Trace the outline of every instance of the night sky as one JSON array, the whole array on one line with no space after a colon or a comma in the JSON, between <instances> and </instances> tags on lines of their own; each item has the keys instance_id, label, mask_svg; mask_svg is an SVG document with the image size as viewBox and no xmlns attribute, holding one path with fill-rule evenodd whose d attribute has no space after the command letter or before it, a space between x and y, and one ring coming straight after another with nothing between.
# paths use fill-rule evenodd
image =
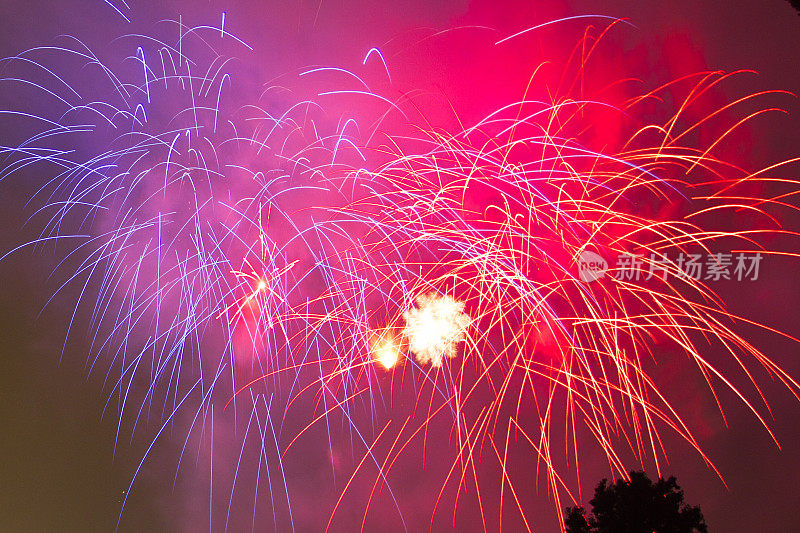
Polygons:
<instances>
[{"instance_id":1,"label":"night sky","mask_svg":"<svg viewBox=\"0 0 800 533\"><path fill-rule=\"evenodd\" d=\"M719 98L731 99L750 92L780 88L800 95L800 16L785 0L765 0L761 2L620 0L549 0L545 2L441 1L304 1L288 7L281 2L170 2L131 2L131 11L150 23L182 13L204 13L215 23L225 10L229 29L252 44L261 60L242 77L262 80L311 65L358 65L368 49L410 32L473 25L490 26L503 36L548 20L582 13L628 18L633 26L616 30L606 47L624 56L608 63L611 77L634 76L651 88L679 76L701 70L752 70L719 89ZM87 375L85 342L71 342L60 358L68 319L75 307L75 293L63 294L39 314L60 280L47 279L60 258L46 247L18 252L0 262L0 522L2 531L113 531L131 478L159 425L156 415L131 437L132 419L123 418L120 442L115 446L118 420L114 408L102 415L109 393L102 370ZM781 446L777 446L751 413L727 390L719 394L727 419L727 427L695 366L672 351L657 366L661 384L693 426L703 449L725 478L727 488L690 447L672 436L665 437L669 460L662 472L676 476L690 503L700 505L711 531L791 531L800 520L800 402L761 369L754 371L775 417L767 420ZM529 66L514 57L495 60L488 36L456 38L446 56L416 55L419 64L398 68L396 83L444 93L468 123L521 94ZM195 450L185 462L173 490L174 466L185 437L178 428L162 437L140 473L122 516L119 531L192 531L208 529L207 466ZM102 1L5 0L0 21L0 57L52 41L60 34L89 35L97 47L126 30L118 14ZM797 259L773 255L763 260L759 281L715 285L731 312L800 338L800 288ZM731 149L736 162L755 169L800 155L800 100L790 95L775 95L768 103L788 110L757 119ZM339 492L327 486L330 456L319 456L312 437L298 448L310 456L287 470L294 478L293 511L297 531L323 530ZM0 181L0 254L38 236L37 224L23 224L36 208L25 206L39 179L23 172ZM741 324L736 330L791 374L800 378L800 346L789 339ZM409 532L429 527L429 508L414 503L435 498L439 487L434 480L398 478ZM559 531L545 487L534 498L532 485L522 492L534 502L534 531ZM611 475L601 457L588 455L581 472L584 501L600 478ZM368 522L366 530L403 531L385 501L370 513L388 515ZM332 531L349 531L361 525L361 510L333 522ZM800 253L798 240L777 236L766 239L773 249ZM459 531L483 529L469 508L459 520ZM1 94L2 106L35 109L37 104ZM564 50L570 50L582 26L573 24L565 34ZM452 531L451 508L434 525L435 531ZM800 229L800 215L784 219L787 229ZM563 36L556 31L546 34L544 44L557 43ZM259 520L256 531L272 531L272 520ZM800 165L780 170L787 177L798 177ZM519 525L510 518L506 529L514 532ZM230 528L236 530L251 522L246 518ZM214 520L214 530L221 530L225 521ZM233 513L252 511L244 504ZM347 477L335 481L340 489Z\"/></svg>"}]
</instances>

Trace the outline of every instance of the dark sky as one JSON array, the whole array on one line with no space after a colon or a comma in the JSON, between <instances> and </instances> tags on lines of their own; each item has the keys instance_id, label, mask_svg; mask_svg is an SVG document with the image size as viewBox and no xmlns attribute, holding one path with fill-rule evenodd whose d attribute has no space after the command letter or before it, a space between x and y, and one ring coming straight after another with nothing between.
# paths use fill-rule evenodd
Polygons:
<instances>
[{"instance_id":1,"label":"dark sky","mask_svg":"<svg viewBox=\"0 0 800 533\"><path fill-rule=\"evenodd\" d=\"M699 69L753 69L759 76L744 75L732 84L730 95L780 88L800 94L800 18L787 2L779 0L757 2L640 0L517 2L351 2L321 0L282 8L254 2L222 2L201 6L208 14L226 10L231 29L269 52L253 76L316 64L359 61L365 50L411 30L428 27L446 28L461 24L484 24L505 35L549 18L587 13L626 17L634 24L612 42L632 57L633 75L652 85ZM112 458L117 427L114 413L100 417L108 395L97 372L86 379L85 353L74 344L59 363L67 315L72 311L69 298L60 299L37 318L55 283L46 279L53 266L53 254L23 252L0 263L0 448L0 529L12 531L110 531L115 527L122 499L147 444L146 438L123 437ZM689 419L701 422L700 443L726 479L727 489L689 448L673 442L665 472L677 476L691 503L700 504L712 531L791 531L800 520L800 424L800 403L762 372L758 374L775 418L768 420L783 449L778 448L752 415L729 395L722 394L728 424L726 428L702 382L681 364L666 364L661 369L672 394ZM62 33L93 34L96 42L110 42L119 26L117 15L101 2L52 2L6 0L0 20L0 55L6 56L36 44L47 43ZM183 441L176 436L142 473L128 501L120 531L189 530L188 524L204 524L206 509L196 510L203 497L190 476L180 479L173 494L170 464ZM772 256L762 266L762 280L748 284L727 284L718 289L734 312L800 338L800 287L797 261ZM470 77L469 61L428 59L419 67L440 73L436 81L467 116L476 117L519 90L519 79ZM800 155L800 102L789 96L774 101L790 114L775 114L752 125L747 155L753 168ZM37 228L22 225L31 210L24 208L32 185L6 178L0 185L0 250L6 250L37 235ZM800 376L800 360L797 343L744 326L740 332L794 376ZM177 1L158 8L132 3L133 9L152 11L155 20L191 10L194 3ZM583 490L588 492L605 470L589 460ZM318 513L313 500L299 496L296 513ZM556 531L551 516L543 516L537 531ZM798 244L776 238L774 247L795 251ZM475 68L493 72L490 58L481 56ZM797 229L800 218L786 222ZM323 501L323 516L332 502ZM446 530L446 520L436 526ZM309 473L308 484L317 483Z\"/></svg>"}]
</instances>

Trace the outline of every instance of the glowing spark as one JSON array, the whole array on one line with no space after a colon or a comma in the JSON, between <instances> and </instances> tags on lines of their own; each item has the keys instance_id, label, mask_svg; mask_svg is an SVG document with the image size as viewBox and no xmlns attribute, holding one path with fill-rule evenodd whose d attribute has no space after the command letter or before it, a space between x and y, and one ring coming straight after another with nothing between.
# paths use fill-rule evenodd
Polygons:
<instances>
[{"instance_id":1,"label":"glowing spark","mask_svg":"<svg viewBox=\"0 0 800 533\"><path fill-rule=\"evenodd\" d=\"M374 360L381 364L387 371L397 365L400 359L400 349L396 342L390 339L382 339L374 345L372 352L372 356Z\"/></svg>"},{"instance_id":2,"label":"glowing spark","mask_svg":"<svg viewBox=\"0 0 800 533\"><path fill-rule=\"evenodd\" d=\"M403 334L408 338L410 350L416 355L416 360L422 364L430 363L436 367L441 366L444 356L455 358L458 343L464 341L466 334L466 329L472 320L464 312L465 303L457 300L450 296L433 294L421 295L416 298L417 307L410 309L403 314L406 324Z\"/></svg>"},{"instance_id":3,"label":"glowing spark","mask_svg":"<svg viewBox=\"0 0 800 533\"><path fill-rule=\"evenodd\" d=\"M266 293L269 286L267 282L264 278L258 276L248 261L244 261L251 268L252 272L248 273L234 270L231 271L237 278L258 280L256 287L246 296L229 305L216 316L217 320L234 308L238 307L237 312L233 315L234 317L242 313L244 309L253 299L257 297L259 293ZM279 278L294 267L298 261L297 259L290 264L284 267L276 273L270 281Z\"/></svg>"}]
</instances>

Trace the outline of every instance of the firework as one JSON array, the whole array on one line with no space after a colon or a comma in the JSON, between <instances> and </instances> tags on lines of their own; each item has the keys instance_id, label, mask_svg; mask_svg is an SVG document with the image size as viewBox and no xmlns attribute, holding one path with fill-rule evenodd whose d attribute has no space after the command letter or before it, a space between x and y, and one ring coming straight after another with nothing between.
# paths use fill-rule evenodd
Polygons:
<instances>
[{"instance_id":1,"label":"firework","mask_svg":"<svg viewBox=\"0 0 800 533\"><path fill-rule=\"evenodd\" d=\"M757 388L749 368L759 364L797 394L798 384L735 330L736 319L706 283L687 275L677 257L710 250L713 242L739 242L754 250L775 225L743 230L708 226L703 214L736 216L743 208L774 221L790 205L752 189L780 182L767 170L749 173L715 155L715 148L757 112L746 116L704 146L685 146L692 135L731 109L729 104L692 115L699 98L729 76L710 72L686 79L685 100L664 124L642 122L662 95L679 93L680 82L609 103L583 95L587 63L565 68L561 91L542 101L527 94L466 127L434 127L415 100L374 90L366 69L380 63L380 83L393 83L386 58L377 47L360 58L364 71L318 66L250 87L233 62L258 63L258 50L233 33L222 18L192 27L182 20L164 22L148 35L126 33L102 59L84 41L69 37L58 46L28 50L4 61L6 70L21 69L3 81L43 101L34 114L10 109L5 113L24 125L18 139L7 139L2 177L17 176L33 168L46 177L31 198L41 238L19 247L57 244L59 291L76 297L69 331L86 330L91 372L105 372L111 406L138 425L156 418L153 444L175 423L184 431L179 464L191 442L211 457L209 524L251 524L266 511L276 531L295 526L298 485L286 473L295 450L310 443L330 461L337 498L327 518L329 528L350 493L364 490L363 529L374 501L383 497L405 527L404 506L391 487L399 464L425 454L435 438L440 445L439 497L425 511L433 520L447 498L455 516L461 498L472 497L485 530L502 521L508 500L530 531L530 499L512 465L520 456L536 458L559 513L564 499L575 502L574 463L593 439L614 471L624 475L629 462L664 461L661 431L671 429L706 458L680 408L660 390L650 364L665 344L690 358L713 394L723 386L740 398L769 432L760 409L706 352L711 344L742 368ZM617 275L611 257L636 257L635 274ZM607 141L608 112L625 135ZM215 442L235 443L226 464ZM237 497L253 506L246 518L238 517ZM342 455L351 455L343 480L336 467ZM497 40L504 46L527 32ZM225 498L213 497L225 482Z\"/></svg>"},{"instance_id":2,"label":"firework","mask_svg":"<svg viewBox=\"0 0 800 533\"><path fill-rule=\"evenodd\" d=\"M404 334L408 338L409 350L414 353L418 362L422 364L431 364L436 367L440 367L444 357L455 357L459 343L463 342L470 322L469 318L464 312L464 302L459 302L449 296L440 296L433 294L417 296L416 302L417 306L404 312L405 325Z\"/></svg>"}]
</instances>

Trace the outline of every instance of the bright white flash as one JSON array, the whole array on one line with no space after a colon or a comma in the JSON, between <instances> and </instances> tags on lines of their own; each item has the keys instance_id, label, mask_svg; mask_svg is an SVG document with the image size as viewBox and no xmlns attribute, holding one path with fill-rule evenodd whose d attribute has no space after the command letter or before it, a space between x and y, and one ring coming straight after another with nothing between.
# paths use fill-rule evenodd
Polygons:
<instances>
[{"instance_id":1,"label":"bright white flash","mask_svg":"<svg viewBox=\"0 0 800 533\"><path fill-rule=\"evenodd\" d=\"M400 353L399 348L395 342L389 339L381 339L373 348L373 358L388 370L397 365L400 360Z\"/></svg>"},{"instance_id":2,"label":"bright white flash","mask_svg":"<svg viewBox=\"0 0 800 533\"><path fill-rule=\"evenodd\" d=\"M430 363L437 367L441 366L444 357L455 358L458 343L464 341L466 334L466 330L471 321L468 315L464 313L465 303L456 300L450 296L433 293L426 295L421 295L416 298L417 307L413 307L404 313L406 323L404 334L408 340L410 351L414 353L418 362L422 364Z\"/></svg>"}]
</instances>

